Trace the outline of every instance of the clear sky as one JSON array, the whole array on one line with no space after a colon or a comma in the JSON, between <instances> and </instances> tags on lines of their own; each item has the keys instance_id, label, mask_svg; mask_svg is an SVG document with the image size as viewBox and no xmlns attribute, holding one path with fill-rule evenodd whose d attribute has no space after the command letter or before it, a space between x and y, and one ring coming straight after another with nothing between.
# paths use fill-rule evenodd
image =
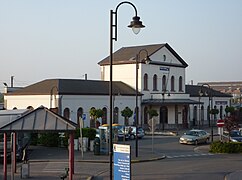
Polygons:
<instances>
[{"instance_id":1,"label":"clear sky","mask_svg":"<svg viewBox=\"0 0 242 180\"><path fill-rule=\"evenodd\" d=\"M45 79L56 78L84 78L84 74L88 74L88 79L100 79L100 68L97 63L101 60L109 55L110 31L109 33L110 19L110 9L115 10L116 6L123 1L111 0L0 0L0 91L3 91L3 81L10 85L10 77L14 75L14 86L25 86ZM134 35L132 31L127 27L134 15L134 9L129 5L123 5L118 8L118 41L114 43L114 50L127 46L131 46L164 43L168 43L189 65L186 71L186 83L206 81L242 81L242 0L133 0L131 1L136 7L145 27L138 35Z\"/></svg>"}]
</instances>

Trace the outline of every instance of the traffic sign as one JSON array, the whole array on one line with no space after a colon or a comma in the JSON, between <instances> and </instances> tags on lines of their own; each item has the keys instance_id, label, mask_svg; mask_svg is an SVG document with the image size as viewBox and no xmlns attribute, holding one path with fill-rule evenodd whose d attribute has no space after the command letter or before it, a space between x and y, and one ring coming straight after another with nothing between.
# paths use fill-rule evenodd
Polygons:
<instances>
[{"instance_id":1,"label":"traffic sign","mask_svg":"<svg viewBox=\"0 0 242 180\"><path fill-rule=\"evenodd\" d=\"M86 120L86 114L82 114L82 119L85 120Z\"/></svg>"},{"instance_id":2,"label":"traffic sign","mask_svg":"<svg viewBox=\"0 0 242 180\"><path fill-rule=\"evenodd\" d=\"M217 121L217 127L221 127L219 128L224 127L224 120L220 119L218 120Z\"/></svg>"}]
</instances>

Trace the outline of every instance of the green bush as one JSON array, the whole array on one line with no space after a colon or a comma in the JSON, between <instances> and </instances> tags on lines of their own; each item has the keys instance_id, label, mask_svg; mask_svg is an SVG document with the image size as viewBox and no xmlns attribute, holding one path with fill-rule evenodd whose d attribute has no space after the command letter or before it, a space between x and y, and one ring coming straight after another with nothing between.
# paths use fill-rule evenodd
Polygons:
<instances>
[{"instance_id":1,"label":"green bush","mask_svg":"<svg viewBox=\"0 0 242 180\"><path fill-rule=\"evenodd\" d=\"M69 133L65 133L65 137L63 138L58 137L61 135L58 133L42 133L38 135L38 133L32 133L31 136L31 144L34 145L40 144L41 145L51 147L57 147L61 144L65 146L66 148L68 145ZM96 129L92 128L83 128L82 131L82 136L84 137L88 137L89 141L92 140L94 140L96 135ZM78 129L75 131L74 138L76 139L80 137L80 129Z\"/></svg>"},{"instance_id":2,"label":"green bush","mask_svg":"<svg viewBox=\"0 0 242 180\"><path fill-rule=\"evenodd\" d=\"M232 142L225 142L215 141L217 142L213 142L210 146L210 152L215 153L242 153L242 143Z\"/></svg>"},{"instance_id":3,"label":"green bush","mask_svg":"<svg viewBox=\"0 0 242 180\"><path fill-rule=\"evenodd\" d=\"M42 133L38 139L38 144L39 144L50 147L57 147L59 143L59 134L57 133Z\"/></svg>"},{"instance_id":4,"label":"green bush","mask_svg":"<svg viewBox=\"0 0 242 180\"><path fill-rule=\"evenodd\" d=\"M38 133L31 133L31 140L30 144L33 145L37 145L38 143Z\"/></svg>"},{"instance_id":5,"label":"green bush","mask_svg":"<svg viewBox=\"0 0 242 180\"><path fill-rule=\"evenodd\" d=\"M88 137L90 141L91 140L94 140L96 135L96 129L94 128L82 128L82 136L84 137ZM75 133L75 136L73 137L78 138L80 137L80 129L78 128Z\"/></svg>"}]
</instances>

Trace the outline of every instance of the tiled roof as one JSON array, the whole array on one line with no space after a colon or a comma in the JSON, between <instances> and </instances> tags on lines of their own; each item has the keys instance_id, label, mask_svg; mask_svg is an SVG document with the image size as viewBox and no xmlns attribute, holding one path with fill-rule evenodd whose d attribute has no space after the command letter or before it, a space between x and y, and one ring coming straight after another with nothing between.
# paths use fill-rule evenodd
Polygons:
<instances>
[{"instance_id":1,"label":"tiled roof","mask_svg":"<svg viewBox=\"0 0 242 180\"><path fill-rule=\"evenodd\" d=\"M127 47L123 47L115 52L113 54L113 64L123 64L134 63L136 62L131 60L135 60L136 56L140 51L140 50L144 49L148 51L148 55L150 56L162 48L165 47L181 62L184 67L186 67L188 66L186 62L177 54L169 44L166 43L162 44L157 44L149 45L137 46ZM105 58L98 63L101 66L105 65L109 65L109 56ZM146 56L146 54L144 53L140 53L140 58L141 62Z\"/></svg>"},{"instance_id":2,"label":"tiled roof","mask_svg":"<svg viewBox=\"0 0 242 180\"><path fill-rule=\"evenodd\" d=\"M31 85L19 90L6 94L7 95L50 95L52 90L52 94L69 95L109 95L109 81L91 80L68 79L67 79L48 79ZM134 89L128 85L120 81L114 81L113 84L113 93L114 95L118 95L135 96L135 89Z\"/></svg>"},{"instance_id":3,"label":"tiled roof","mask_svg":"<svg viewBox=\"0 0 242 180\"><path fill-rule=\"evenodd\" d=\"M202 91L207 93L208 95L208 96L212 94L213 97L233 97L229 94L223 93L219 91L217 91L211 88L210 87L210 90L208 86L192 85L186 85L186 90L185 90L188 95L189 93L191 97L198 97L200 96L200 92L202 88ZM203 96L205 96L204 94Z\"/></svg>"}]
</instances>

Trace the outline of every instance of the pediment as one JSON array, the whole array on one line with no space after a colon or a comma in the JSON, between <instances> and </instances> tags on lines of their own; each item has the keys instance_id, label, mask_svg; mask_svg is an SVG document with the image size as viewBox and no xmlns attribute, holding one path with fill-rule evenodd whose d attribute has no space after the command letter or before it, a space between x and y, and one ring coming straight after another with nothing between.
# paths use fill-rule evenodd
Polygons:
<instances>
[{"instance_id":1,"label":"pediment","mask_svg":"<svg viewBox=\"0 0 242 180\"><path fill-rule=\"evenodd\" d=\"M152 58L152 64L159 64L169 66L175 66L182 67L186 67L187 65L182 59L182 58L175 53L165 46L163 47L157 51L153 53L150 57L151 60Z\"/></svg>"}]
</instances>

